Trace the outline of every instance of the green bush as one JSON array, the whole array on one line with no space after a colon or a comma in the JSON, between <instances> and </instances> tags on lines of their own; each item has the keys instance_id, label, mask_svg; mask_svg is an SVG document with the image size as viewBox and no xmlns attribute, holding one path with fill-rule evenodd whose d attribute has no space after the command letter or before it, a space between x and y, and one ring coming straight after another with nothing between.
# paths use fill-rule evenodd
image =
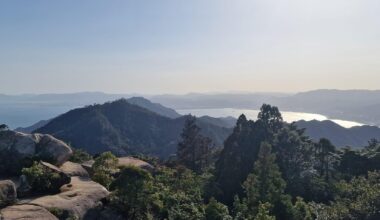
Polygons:
<instances>
[{"instance_id":1,"label":"green bush","mask_svg":"<svg viewBox=\"0 0 380 220\"><path fill-rule=\"evenodd\" d=\"M82 163L86 161L88 161L92 159L92 156L85 151L81 149L73 149L73 154L70 158L70 161L76 163Z\"/></svg>"},{"instance_id":2,"label":"green bush","mask_svg":"<svg viewBox=\"0 0 380 220\"><path fill-rule=\"evenodd\" d=\"M40 193L47 193L45 192L52 193L57 192L57 183L61 182L61 178L60 174L51 172L38 162L33 162L33 165L29 168L23 168L22 170L22 174L25 175L29 184L32 188L33 192Z\"/></svg>"},{"instance_id":3,"label":"green bush","mask_svg":"<svg viewBox=\"0 0 380 220\"><path fill-rule=\"evenodd\" d=\"M94 181L99 183L108 189L114 178L112 175L118 171L117 164L118 166L118 159L110 152L105 152L95 159L95 161L92 167L94 172L92 178Z\"/></svg>"}]
</instances>

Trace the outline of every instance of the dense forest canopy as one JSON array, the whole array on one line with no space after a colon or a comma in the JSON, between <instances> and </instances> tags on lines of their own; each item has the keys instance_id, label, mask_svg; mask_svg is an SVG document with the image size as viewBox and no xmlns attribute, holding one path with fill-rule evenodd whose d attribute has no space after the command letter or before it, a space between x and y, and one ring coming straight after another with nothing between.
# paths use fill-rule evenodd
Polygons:
<instances>
[{"instance_id":1,"label":"dense forest canopy","mask_svg":"<svg viewBox=\"0 0 380 220\"><path fill-rule=\"evenodd\" d=\"M137 167L118 165L118 159L109 151L95 157L90 178L106 187L112 193L103 201L105 213L113 213L116 219L195 219L219 220L274 219L380 219L380 142L375 139L370 140L364 149L336 148L327 138L314 141L305 135L305 130L297 127L295 123L290 124L283 121L279 108L265 104L261 108L257 121L249 120L243 115L239 117L231 135L226 140L223 148L215 148L210 139L203 135L195 117L190 116L186 117L175 155L167 159L154 158L141 154L136 156L154 165L155 170L148 170ZM23 174L34 183L34 190L48 189L57 177L43 171L40 163L33 163L32 167L22 169ZM93 158L82 150L75 150L71 161L80 162ZM1 132L7 132L6 126L2 126Z\"/></svg>"},{"instance_id":2,"label":"dense forest canopy","mask_svg":"<svg viewBox=\"0 0 380 220\"><path fill-rule=\"evenodd\" d=\"M347 148L338 150L327 138L314 142L305 135L303 129L298 129L296 125L285 123L278 108L264 104L256 121L248 120L243 114L238 120L232 134L228 137L222 150L213 150L207 139L200 134L200 128L195 124L196 118L190 116L186 121L177 150L177 158L166 161L153 160L157 168L156 172L150 173L132 168L127 168L108 185L113 190L111 206L125 217L135 219L287 219L380 219L380 143L376 140L370 140L366 148L359 150Z\"/></svg>"}]
</instances>

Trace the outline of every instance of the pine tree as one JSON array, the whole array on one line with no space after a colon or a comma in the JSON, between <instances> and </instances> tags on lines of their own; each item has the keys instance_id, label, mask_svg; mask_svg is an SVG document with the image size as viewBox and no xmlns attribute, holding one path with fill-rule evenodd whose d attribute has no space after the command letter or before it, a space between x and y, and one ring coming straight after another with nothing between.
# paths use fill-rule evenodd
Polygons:
<instances>
[{"instance_id":1,"label":"pine tree","mask_svg":"<svg viewBox=\"0 0 380 220\"><path fill-rule=\"evenodd\" d=\"M198 173L202 172L204 168L208 166L210 154L210 147L212 143L211 139L205 137L200 134L200 128L196 124L196 117L190 116L186 119L183 131L181 135L181 142L179 142L177 149L177 158L179 163L194 171Z\"/></svg>"},{"instance_id":2,"label":"pine tree","mask_svg":"<svg viewBox=\"0 0 380 220\"><path fill-rule=\"evenodd\" d=\"M335 152L335 148L332 144L328 139L322 138L316 146L316 157L318 158L319 162L318 170L319 170L321 177L325 177L325 181L328 181L330 176L330 172L332 161L332 153Z\"/></svg>"},{"instance_id":3,"label":"pine tree","mask_svg":"<svg viewBox=\"0 0 380 220\"><path fill-rule=\"evenodd\" d=\"M271 145L265 142L264 141L261 145L257 160L255 163L253 172L249 175L247 179L243 184L246 194L246 201L247 205L252 213L257 214L261 203L267 203L275 205L281 203L284 197L284 192L286 185L285 181L282 179L281 174L277 165L275 162L276 158L274 154L271 153Z\"/></svg>"}]
</instances>

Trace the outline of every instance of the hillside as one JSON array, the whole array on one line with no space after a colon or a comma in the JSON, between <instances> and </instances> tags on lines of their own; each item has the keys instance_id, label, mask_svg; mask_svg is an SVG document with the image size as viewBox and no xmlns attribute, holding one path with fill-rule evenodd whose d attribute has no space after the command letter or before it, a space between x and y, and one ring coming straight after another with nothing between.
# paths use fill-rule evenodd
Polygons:
<instances>
[{"instance_id":1,"label":"hillside","mask_svg":"<svg viewBox=\"0 0 380 220\"><path fill-rule=\"evenodd\" d=\"M331 121L299 121L296 123L299 128L306 128L306 134L315 140L322 138L326 138L330 140L334 145L338 147L342 147L349 146L358 148L368 145L368 141L373 138L380 139L380 128L373 126L362 126L347 128L342 127L335 123Z\"/></svg>"},{"instance_id":2,"label":"hillside","mask_svg":"<svg viewBox=\"0 0 380 220\"><path fill-rule=\"evenodd\" d=\"M142 97L134 97L127 99L127 102L131 104L136 105L149 110L163 116L170 118L177 118L181 116L181 115L174 110L166 107L158 103L153 103L147 99L146 99Z\"/></svg>"},{"instance_id":3,"label":"hillside","mask_svg":"<svg viewBox=\"0 0 380 220\"><path fill-rule=\"evenodd\" d=\"M139 106L130 104L127 100L123 99L117 101L106 103L102 105L94 105L72 110L55 118L43 127L36 130L35 132L42 132L51 134L69 143L75 147L84 149L93 154L99 153L107 151L111 151L118 155L122 155L140 153L165 157L175 152L177 142L187 116L185 116L175 119L168 118L157 114ZM226 137L230 134L230 129L199 121L199 125L202 129L203 134L213 139L217 146L221 146Z\"/></svg>"}]
</instances>

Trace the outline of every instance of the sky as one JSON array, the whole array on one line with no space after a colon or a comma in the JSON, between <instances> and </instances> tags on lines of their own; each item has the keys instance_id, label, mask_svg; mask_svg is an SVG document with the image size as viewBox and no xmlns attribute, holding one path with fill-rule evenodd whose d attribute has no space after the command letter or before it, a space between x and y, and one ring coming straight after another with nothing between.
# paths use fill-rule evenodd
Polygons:
<instances>
[{"instance_id":1,"label":"sky","mask_svg":"<svg viewBox=\"0 0 380 220\"><path fill-rule=\"evenodd\" d=\"M334 89L380 89L380 1L375 0L186 0L65 0L0 0L0 93L10 94L33 93L63 93L85 91L101 91L111 93L137 93L154 94L171 93L244 91L249 92L293 92L327 88Z\"/></svg>"}]
</instances>

